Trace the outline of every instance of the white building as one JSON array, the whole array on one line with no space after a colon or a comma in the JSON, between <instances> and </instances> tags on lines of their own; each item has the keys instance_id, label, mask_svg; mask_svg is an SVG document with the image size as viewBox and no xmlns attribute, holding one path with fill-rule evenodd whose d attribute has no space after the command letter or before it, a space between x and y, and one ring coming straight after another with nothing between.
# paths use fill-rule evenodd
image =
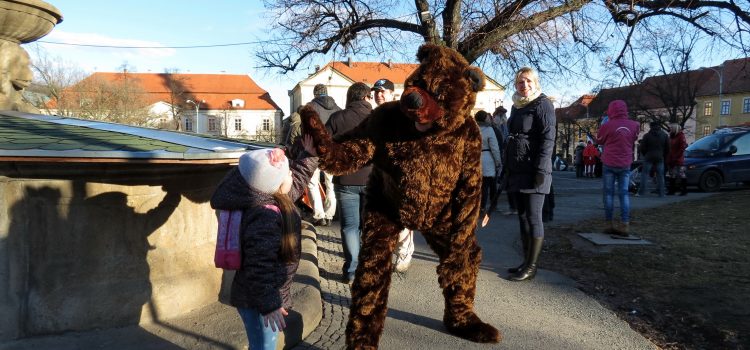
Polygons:
<instances>
[{"instance_id":1,"label":"white building","mask_svg":"<svg viewBox=\"0 0 750 350\"><path fill-rule=\"evenodd\" d=\"M86 100L86 86L92 82L101 81L114 83L126 80L138 85L152 117L148 126L173 126L178 117L181 131L270 142L276 142L281 131L281 120L283 113L267 91L261 88L247 75L213 74L147 73L115 72L117 73L97 72L67 90L71 93L79 95L80 100Z\"/></svg>"},{"instance_id":2,"label":"white building","mask_svg":"<svg viewBox=\"0 0 750 350\"><path fill-rule=\"evenodd\" d=\"M384 78L393 82L395 87L394 98L399 99L403 91L406 78L417 68L419 64L383 62L355 62L350 61L334 61L317 70L307 78L301 81L289 92L290 100L290 111L295 112L298 107L307 103L313 99L313 89L315 85L320 84L326 85L328 89L328 95L334 99L339 107L344 108L346 100L346 92L349 86L356 82L363 82L371 86L378 80ZM501 104L504 97L505 88L493 79L486 77L485 89L478 93L474 111L483 110L491 113Z\"/></svg>"}]
</instances>

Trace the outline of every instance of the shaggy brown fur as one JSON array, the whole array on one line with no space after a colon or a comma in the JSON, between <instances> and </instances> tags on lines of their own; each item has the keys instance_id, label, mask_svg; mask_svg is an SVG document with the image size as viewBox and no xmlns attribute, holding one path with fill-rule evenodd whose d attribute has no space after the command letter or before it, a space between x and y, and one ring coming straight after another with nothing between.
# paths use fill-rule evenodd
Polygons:
<instances>
[{"instance_id":1,"label":"shaggy brown fur","mask_svg":"<svg viewBox=\"0 0 750 350\"><path fill-rule=\"evenodd\" d=\"M392 256L400 230L405 227L420 231L439 258L437 272L445 300L444 323L448 331L458 336L477 342L498 342L502 336L495 328L481 321L473 311L476 279L481 253L474 234L478 217L481 180L481 137L478 126L470 114L478 92L484 87L484 76L478 68L472 67L455 50L428 44L419 48L417 56L421 64L405 83L405 91L400 102L390 102L379 107L355 129L334 141L327 133L313 109L307 107L301 111L305 132L312 135L320 155L320 167L334 175L353 172L371 161L374 166L366 188L366 204L359 262L352 288L352 301L346 333L347 348L366 349L377 348L386 313L388 292L391 281ZM416 129L415 122L434 122L431 129L421 132Z\"/></svg>"}]
</instances>

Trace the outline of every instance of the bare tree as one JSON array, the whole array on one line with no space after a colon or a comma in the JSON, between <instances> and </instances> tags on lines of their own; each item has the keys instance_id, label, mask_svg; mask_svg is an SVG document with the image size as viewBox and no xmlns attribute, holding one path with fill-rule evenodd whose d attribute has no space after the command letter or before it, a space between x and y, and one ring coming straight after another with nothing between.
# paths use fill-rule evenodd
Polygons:
<instances>
[{"instance_id":1,"label":"bare tree","mask_svg":"<svg viewBox=\"0 0 750 350\"><path fill-rule=\"evenodd\" d=\"M270 123L267 127L262 124L257 126L255 134L251 138L256 141L277 144L279 138L274 126L274 123Z\"/></svg>"},{"instance_id":2,"label":"bare tree","mask_svg":"<svg viewBox=\"0 0 750 350\"><path fill-rule=\"evenodd\" d=\"M225 107L220 111L218 115L217 122L218 131L220 136L229 137L229 130L231 122L234 118L239 117L236 111L232 105L231 101L227 101Z\"/></svg>"},{"instance_id":3,"label":"bare tree","mask_svg":"<svg viewBox=\"0 0 750 350\"><path fill-rule=\"evenodd\" d=\"M639 40L643 51L652 59L640 64L632 60L625 59L622 66L626 76L631 77L633 86L630 90L634 92L629 101L632 111L646 118L641 122L658 121L665 124L674 122L684 127L686 122L691 118L695 117L693 113L696 105L696 96L702 82L706 81L711 72L690 70L693 52L699 40L699 32L694 28L675 21L666 21L672 23L666 28L654 28L646 26L648 36Z\"/></svg>"},{"instance_id":4,"label":"bare tree","mask_svg":"<svg viewBox=\"0 0 750 350\"><path fill-rule=\"evenodd\" d=\"M578 126L575 119L568 114L564 113L568 110L563 108L563 112L557 116L557 125L556 132L559 148L563 150L566 161L570 161L570 148L573 143L573 139L578 130Z\"/></svg>"},{"instance_id":5,"label":"bare tree","mask_svg":"<svg viewBox=\"0 0 750 350\"><path fill-rule=\"evenodd\" d=\"M58 115L69 116L73 112L69 110L70 103L64 100L63 91L67 88L82 80L85 76L84 71L74 63L65 60L58 56L52 56L39 45L31 45L29 48L34 52L34 58L31 63L31 67L34 74L34 81L30 90L47 97L41 100L31 101L38 109L50 112L55 109ZM54 106L47 103L49 99L56 101Z\"/></svg>"},{"instance_id":6,"label":"bare tree","mask_svg":"<svg viewBox=\"0 0 750 350\"><path fill-rule=\"evenodd\" d=\"M183 124L182 121L182 114L186 107L186 100L197 100L190 92L186 84L188 79L184 76L178 75L179 70L174 68L172 69L165 69L164 73L159 75L163 80L164 85L169 91L168 102L170 109L169 113L172 119L172 123L174 130L181 130Z\"/></svg>"},{"instance_id":7,"label":"bare tree","mask_svg":"<svg viewBox=\"0 0 750 350\"><path fill-rule=\"evenodd\" d=\"M141 126L146 126L153 122L154 116L149 113L148 104L145 98L146 94L137 80L125 69L113 79L107 79L97 75L92 75L70 87L63 89L57 102L57 107L68 115L81 118Z\"/></svg>"},{"instance_id":8,"label":"bare tree","mask_svg":"<svg viewBox=\"0 0 750 350\"><path fill-rule=\"evenodd\" d=\"M393 50L408 49L408 57L415 51L404 43L430 42L454 48L470 62L477 62L486 67L505 70L514 69L521 65L533 65L543 72L576 72L585 75L589 69L588 54L592 53L606 62L619 64L632 48L631 39L642 24L667 18L674 18L697 28L713 42L746 52L750 19L747 0L697 0L693 1L629 0L416 0L412 3L395 0L264 0L266 7L279 19L269 31L273 37L259 45L257 55L261 66L286 72L294 70L316 55L361 53L393 55Z\"/></svg>"}]
</instances>

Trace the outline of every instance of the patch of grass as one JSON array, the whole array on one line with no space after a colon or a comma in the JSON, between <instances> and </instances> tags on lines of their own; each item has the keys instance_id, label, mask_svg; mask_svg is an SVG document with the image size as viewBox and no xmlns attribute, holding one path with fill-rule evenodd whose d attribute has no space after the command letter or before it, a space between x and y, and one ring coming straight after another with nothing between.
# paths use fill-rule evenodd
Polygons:
<instances>
[{"instance_id":1,"label":"patch of grass","mask_svg":"<svg viewBox=\"0 0 750 350\"><path fill-rule=\"evenodd\" d=\"M633 211L630 232L654 243L650 246L613 246L609 253L598 250L577 236L577 232L588 232L603 225L601 221L588 221L547 229L546 249L540 257L541 267L559 272L576 280L580 288L614 311L634 328L663 349L750 349L750 237L748 226L750 219L750 191L733 191L698 200L687 201L663 207Z\"/></svg>"}]
</instances>

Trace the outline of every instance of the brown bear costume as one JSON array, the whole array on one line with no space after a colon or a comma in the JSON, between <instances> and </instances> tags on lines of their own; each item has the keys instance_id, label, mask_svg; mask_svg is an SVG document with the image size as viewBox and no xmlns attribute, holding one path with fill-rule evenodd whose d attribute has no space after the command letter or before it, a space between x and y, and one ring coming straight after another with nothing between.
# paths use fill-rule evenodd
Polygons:
<instances>
[{"instance_id":1,"label":"brown bear costume","mask_svg":"<svg viewBox=\"0 0 750 350\"><path fill-rule=\"evenodd\" d=\"M305 133L312 135L320 157L320 168L335 175L350 173L371 162L373 168L366 187L366 200L359 262L352 288L352 300L346 334L346 346L351 349L373 349L377 347L384 324L393 263L391 257L397 243L399 232L405 227L420 231L439 258L437 272L445 300L444 323L448 331L460 337L477 342L498 342L501 337L497 329L479 319L473 311L476 282L481 255L475 236L479 207L481 184L481 135L477 124L471 116L477 92L484 88L484 76L480 69L472 66L453 49L425 43L416 54L421 65L407 78L401 100L383 104L358 126L335 140L329 135L313 109L305 107L301 112Z\"/></svg>"}]
</instances>

